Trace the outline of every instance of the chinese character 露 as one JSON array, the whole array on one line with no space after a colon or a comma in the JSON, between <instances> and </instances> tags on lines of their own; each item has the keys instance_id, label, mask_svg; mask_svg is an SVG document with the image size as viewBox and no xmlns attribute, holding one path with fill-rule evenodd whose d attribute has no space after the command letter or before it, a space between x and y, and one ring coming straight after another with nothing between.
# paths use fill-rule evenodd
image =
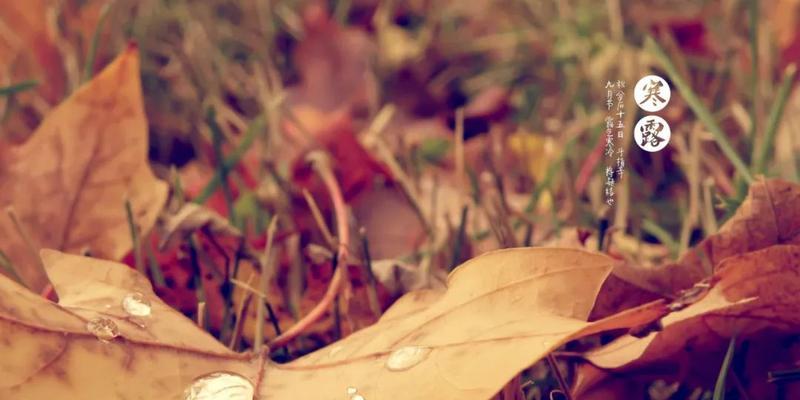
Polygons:
<instances>
[{"instance_id":1,"label":"chinese character \u9732","mask_svg":"<svg viewBox=\"0 0 800 400\"><path fill-rule=\"evenodd\" d=\"M648 143L654 147L658 147L666 139L659 136L659 135L664 128L664 124L654 119L649 119L640 127L641 137L641 142L640 147L646 147Z\"/></svg>"}]
</instances>

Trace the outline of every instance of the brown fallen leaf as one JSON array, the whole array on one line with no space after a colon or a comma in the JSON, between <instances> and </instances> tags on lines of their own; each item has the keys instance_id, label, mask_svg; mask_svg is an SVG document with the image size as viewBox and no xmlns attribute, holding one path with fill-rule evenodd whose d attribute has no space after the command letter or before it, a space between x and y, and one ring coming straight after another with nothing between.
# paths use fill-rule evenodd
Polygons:
<instances>
[{"instance_id":1,"label":"brown fallen leaf","mask_svg":"<svg viewBox=\"0 0 800 400\"><path fill-rule=\"evenodd\" d=\"M0 277L0 338L0 376L0 397L23 400L58 399L183 399L182 393L197 378L215 372L224 371L241 375L257 386L262 358L248 354L238 354L229 350L182 315L165 304L153 293L147 279L123 264L46 250L41 253L49 275L60 298L60 304L51 303L4 277ZM132 307L124 303L133 293L139 301Z\"/></svg>"},{"instance_id":2,"label":"brown fallen leaf","mask_svg":"<svg viewBox=\"0 0 800 400\"><path fill-rule=\"evenodd\" d=\"M267 369L261 399L316 398L337 398L353 391L368 399L445 399L490 398L512 377L568 340L602 330L634 326L651 320L658 314L657 307L641 308L615 318L591 324L586 322L599 286L611 270L612 260L602 255L572 249L524 248L497 251L480 256L458 267L449 277L447 291L426 290L407 294L385 313L378 323L327 347L289 364Z\"/></svg>"},{"instance_id":3,"label":"brown fallen leaf","mask_svg":"<svg viewBox=\"0 0 800 400\"><path fill-rule=\"evenodd\" d=\"M466 263L451 273L448 291L416 291L400 299L377 324L292 363L280 365L269 362L264 355L238 354L230 351L158 299L144 276L122 264L47 250L41 253L61 302L54 305L5 277L0 277L0 374L0 398L28 399L184 399L183 393L193 382L216 373L237 374L240 389L251 386L259 399L321 399L345 397L351 387L366 398L417 399L488 398L515 374L569 339L606 330L642 324L661 314L657 307L643 308L595 323L584 322L600 284L611 270L610 260L603 255L564 249L513 249L490 253Z\"/></svg>"},{"instance_id":4,"label":"brown fallen leaf","mask_svg":"<svg viewBox=\"0 0 800 400\"><path fill-rule=\"evenodd\" d=\"M670 295L682 289L688 288L711 274L713 268L726 258L778 244L800 244L800 185L779 179L755 181L751 186L748 196L733 216L714 234L703 240L694 248L683 255L678 261L655 268L642 267L630 262L618 264L614 270L614 275L647 291L664 295Z\"/></svg>"},{"instance_id":5,"label":"brown fallen leaf","mask_svg":"<svg viewBox=\"0 0 800 400\"><path fill-rule=\"evenodd\" d=\"M377 91L377 84L370 68L370 60L375 52L374 44L368 35L361 29L341 26L329 17L323 6L312 4L304 9L303 17L305 28L305 36L298 44L292 56L293 62L297 67L301 80L300 86L290 88L288 102L291 106L300 105L311 106L325 112L333 112L340 109L361 109L369 107L375 100Z\"/></svg>"},{"instance_id":6,"label":"brown fallen leaf","mask_svg":"<svg viewBox=\"0 0 800 400\"><path fill-rule=\"evenodd\" d=\"M0 86L31 80L37 80L36 88L14 95L14 113L7 113L0 123L0 131L5 139L20 142L26 140L53 104L57 103L77 85L89 48L90 43L104 9L108 2L95 0L66 0L62 1L42 0L17 1L11 0L0 0L0 24L4 33L0 35ZM108 60L114 55L108 53L106 46L97 46L95 60ZM10 103L0 97L0 109L5 109ZM106 42L108 34L104 29L100 33L101 42Z\"/></svg>"},{"instance_id":7,"label":"brown fallen leaf","mask_svg":"<svg viewBox=\"0 0 800 400\"><path fill-rule=\"evenodd\" d=\"M793 335L800 329L800 302L796 295L800 288L800 245L776 245L764 249L728 258L720 264L707 292L694 302L662 319L663 331L653 332L642 338L626 335L603 347L587 354L586 359L596 366L619 373L637 373L658 371L681 381L699 381L707 384L715 379L726 346L731 337L735 336L741 340L771 338ZM605 376L588 371L575 394L589 393ZM692 292L701 293L692 290L684 292L686 301L691 302ZM762 392L756 398L774 398ZM774 355L773 360L779 360L780 356ZM758 376L762 382L765 376ZM674 304L684 301L680 299Z\"/></svg>"},{"instance_id":8,"label":"brown fallen leaf","mask_svg":"<svg viewBox=\"0 0 800 400\"><path fill-rule=\"evenodd\" d=\"M132 244L124 203L126 198L130 200L134 220L141 232L147 232L153 225L166 199L167 185L154 177L147 162L147 124L143 110L137 46L132 45L92 80L83 86L50 113L27 142L20 146L2 149L0 163L0 207L12 207L30 244L8 216L0 216L0 248L11 261L28 286L37 291L46 285L47 280L39 265L36 253L40 247L54 248L73 253L88 251L98 257L118 260L131 250Z\"/></svg>"},{"instance_id":9,"label":"brown fallen leaf","mask_svg":"<svg viewBox=\"0 0 800 400\"><path fill-rule=\"evenodd\" d=\"M624 259L616 261L611 275L604 281L596 300L589 320L595 320L611 316L624 310L654 301L662 297L620 276L624 276L625 269L629 265L625 259L635 257L646 260L648 266L651 260L664 258L666 251L663 246L643 243L621 232L615 232L610 240L609 254L618 255ZM542 244L547 247L554 246L581 249L596 249L598 245L596 235L581 228L563 228L554 237ZM642 266L638 266L637 272L646 268Z\"/></svg>"},{"instance_id":10,"label":"brown fallen leaf","mask_svg":"<svg viewBox=\"0 0 800 400\"><path fill-rule=\"evenodd\" d=\"M43 86L38 89L46 100L53 103L62 96L65 88L66 75L63 63L57 47L51 38L47 21L47 8L55 6L44 0L33 0L25 2L3 1L0 7L0 21L8 31L14 33L3 35L0 39L0 57L3 61L3 65L0 69L0 78L7 78L19 81L30 79L38 76L43 78Z\"/></svg>"}]
</instances>

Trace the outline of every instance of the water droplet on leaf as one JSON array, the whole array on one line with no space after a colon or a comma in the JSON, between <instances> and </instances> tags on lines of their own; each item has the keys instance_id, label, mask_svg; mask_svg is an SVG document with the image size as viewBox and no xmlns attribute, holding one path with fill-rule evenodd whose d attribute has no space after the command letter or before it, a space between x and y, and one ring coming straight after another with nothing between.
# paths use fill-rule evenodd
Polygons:
<instances>
[{"instance_id":1,"label":"water droplet on leaf","mask_svg":"<svg viewBox=\"0 0 800 400\"><path fill-rule=\"evenodd\" d=\"M122 301L122 306L125 312L136 317L148 317L151 313L151 302L141 293L135 292L126 295Z\"/></svg>"},{"instance_id":2,"label":"water droplet on leaf","mask_svg":"<svg viewBox=\"0 0 800 400\"><path fill-rule=\"evenodd\" d=\"M251 382L242 376L236 374L225 372L216 372L196 379L184 392L184 400L252 400L254 395L254 388Z\"/></svg>"},{"instance_id":3,"label":"water droplet on leaf","mask_svg":"<svg viewBox=\"0 0 800 400\"><path fill-rule=\"evenodd\" d=\"M113 320L103 317L98 317L87 322L87 330L98 338L104 341L109 341L119 336L119 328Z\"/></svg>"},{"instance_id":4,"label":"water droplet on leaf","mask_svg":"<svg viewBox=\"0 0 800 400\"><path fill-rule=\"evenodd\" d=\"M348 387L347 389L347 393L350 397L350 400L366 400L365 397L357 393L358 392L357 388L353 387Z\"/></svg>"},{"instance_id":5,"label":"water droplet on leaf","mask_svg":"<svg viewBox=\"0 0 800 400\"><path fill-rule=\"evenodd\" d=\"M401 371L409 369L423 361L430 353L432 349L428 347L418 346L405 346L392 352L386 362L386 368L391 371Z\"/></svg>"}]
</instances>

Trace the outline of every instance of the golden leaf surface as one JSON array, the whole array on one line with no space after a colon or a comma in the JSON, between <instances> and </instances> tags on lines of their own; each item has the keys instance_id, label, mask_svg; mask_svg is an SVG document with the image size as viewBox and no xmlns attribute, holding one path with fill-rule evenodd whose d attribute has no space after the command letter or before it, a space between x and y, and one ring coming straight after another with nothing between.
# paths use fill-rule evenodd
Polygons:
<instances>
[{"instance_id":1,"label":"golden leaf surface","mask_svg":"<svg viewBox=\"0 0 800 400\"><path fill-rule=\"evenodd\" d=\"M611 271L613 260L603 255L570 249L524 248L491 252L466 262L451 273L446 291L420 291L406 294L374 325L292 363L267 369L260 399L313 398L338 398L352 388L367 399L445 399L490 398L512 377L567 341L602 330L635 326L658 317L657 307L642 307L596 323L585 322L601 284Z\"/></svg>"},{"instance_id":2,"label":"golden leaf surface","mask_svg":"<svg viewBox=\"0 0 800 400\"><path fill-rule=\"evenodd\" d=\"M214 372L224 371L238 374L257 384L262 357L231 352L179 313L160 301L152 291L147 279L125 265L108 261L44 250L42 254L48 273L60 298L60 304L49 302L8 279L0 276L0 354L0 397L23 400L58 399L126 399L183 399L182 393L195 379ZM131 315L122 303L131 293L138 293L140 300L150 306L150 315ZM91 331L89 323L101 319L110 320L118 335L102 340Z\"/></svg>"},{"instance_id":3,"label":"golden leaf surface","mask_svg":"<svg viewBox=\"0 0 800 400\"><path fill-rule=\"evenodd\" d=\"M136 46L132 45L91 81L83 86L52 111L25 144L10 148L6 144L0 153L0 207L12 207L18 217L21 227L17 227L7 215L0 216L0 248L11 261L28 286L37 291L46 285L46 278L36 258L37 248L53 248L72 253L87 251L97 257L118 260L131 250L132 242L124 204L126 197L131 202L134 220L142 232L147 232L153 225L166 199L167 185L154 176L147 162L148 140L139 73L139 58Z\"/></svg>"},{"instance_id":4,"label":"golden leaf surface","mask_svg":"<svg viewBox=\"0 0 800 400\"><path fill-rule=\"evenodd\" d=\"M351 386L366 398L417 399L487 398L500 389L511 377L566 341L603 330L625 328L649 322L661 314L657 307L641 307L592 324L585 321L601 284L611 270L611 258L578 250L530 248L495 251L467 262L451 273L448 290L412 292L400 299L377 324L292 363L279 365L267 361L266 355L233 353L156 297L146 279L135 270L118 263L46 250L41 253L48 273L59 296L59 304L51 303L4 277L0 277L0 367L0 398L29 399L182 399L183 391L199 378L217 371L237 374L252 384L258 399L317 398L343 398ZM132 294L149 305L148 314L125 308L125 299ZM114 328L114 335L98 336L90 324L101 319ZM391 355L401 348L400 357Z\"/></svg>"}]
</instances>

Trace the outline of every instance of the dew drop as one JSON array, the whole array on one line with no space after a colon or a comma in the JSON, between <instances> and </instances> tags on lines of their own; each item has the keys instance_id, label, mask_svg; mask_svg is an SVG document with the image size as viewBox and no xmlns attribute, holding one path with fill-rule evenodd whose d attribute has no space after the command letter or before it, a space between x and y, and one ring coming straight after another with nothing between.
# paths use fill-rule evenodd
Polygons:
<instances>
[{"instance_id":1,"label":"dew drop","mask_svg":"<svg viewBox=\"0 0 800 400\"><path fill-rule=\"evenodd\" d=\"M183 400L252 400L254 395L254 388L251 382L241 375L225 372L215 372L197 379L184 391Z\"/></svg>"},{"instance_id":2,"label":"dew drop","mask_svg":"<svg viewBox=\"0 0 800 400\"><path fill-rule=\"evenodd\" d=\"M105 341L109 341L119 336L119 328L113 320L102 317L98 317L87 322L86 329L99 339Z\"/></svg>"},{"instance_id":3,"label":"dew drop","mask_svg":"<svg viewBox=\"0 0 800 400\"><path fill-rule=\"evenodd\" d=\"M386 362L386 368L391 371L401 371L409 369L423 361L431 352L431 348L419 346L405 346L392 352Z\"/></svg>"},{"instance_id":4,"label":"dew drop","mask_svg":"<svg viewBox=\"0 0 800 400\"><path fill-rule=\"evenodd\" d=\"M125 312L132 316L139 317L148 317L151 313L151 303L142 293L134 292L126 295L122 300L122 306Z\"/></svg>"},{"instance_id":5,"label":"dew drop","mask_svg":"<svg viewBox=\"0 0 800 400\"><path fill-rule=\"evenodd\" d=\"M350 397L349 396L349 400L366 400L365 397L359 394L357 388L353 387L348 387L347 389L347 393Z\"/></svg>"}]
</instances>

